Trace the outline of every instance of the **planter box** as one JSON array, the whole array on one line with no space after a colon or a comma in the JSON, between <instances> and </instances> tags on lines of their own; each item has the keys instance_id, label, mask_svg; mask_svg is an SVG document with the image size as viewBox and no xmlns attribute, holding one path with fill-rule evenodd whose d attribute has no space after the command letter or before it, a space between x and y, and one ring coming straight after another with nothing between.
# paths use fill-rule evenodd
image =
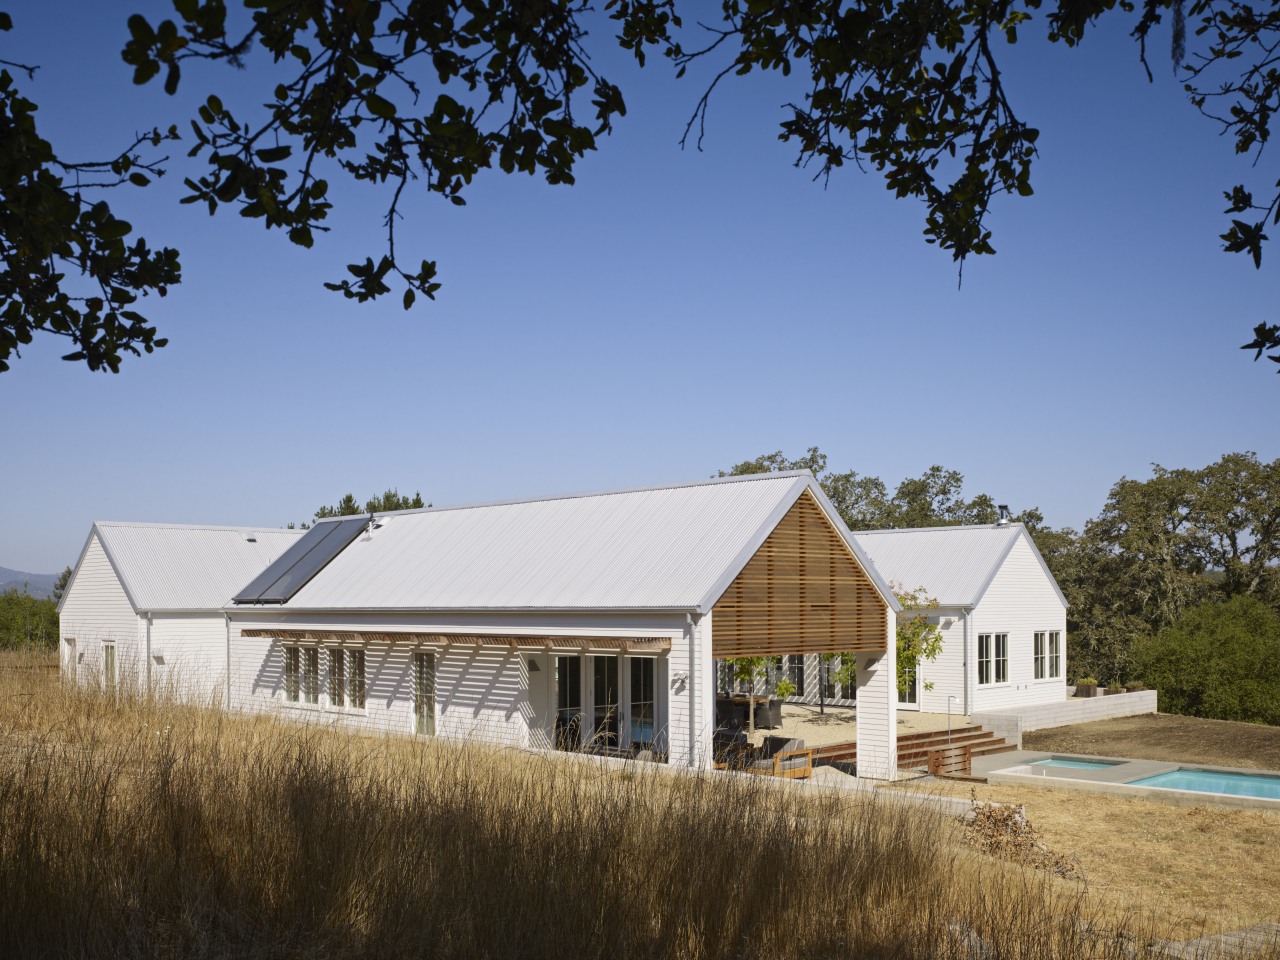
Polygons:
<instances>
[{"instance_id":1,"label":"planter box","mask_svg":"<svg viewBox=\"0 0 1280 960\"><path fill-rule=\"evenodd\" d=\"M1127 692L1125 688L1118 689L1106 689L1102 692L1106 695L1122 694Z\"/></svg>"},{"instance_id":2,"label":"planter box","mask_svg":"<svg viewBox=\"0 0 1280 960\"><path fill-rule=\"evenodd\" d=\"M1098 696L1098 687L1094 684L1077 684L1075 688L1075 695L1078 697L1086 697L1090 698Z\"/></svg>"}]
</instances>

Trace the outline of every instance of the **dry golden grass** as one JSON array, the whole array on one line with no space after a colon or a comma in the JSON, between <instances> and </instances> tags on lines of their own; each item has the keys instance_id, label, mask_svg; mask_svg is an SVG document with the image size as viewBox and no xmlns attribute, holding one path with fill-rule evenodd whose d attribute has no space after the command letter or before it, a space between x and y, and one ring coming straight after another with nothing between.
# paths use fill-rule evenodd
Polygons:
<instances>
[{"instance_id":1,"label":"dry golden grass","mask_svg":"<svg viewBox=\"0 0 1280 960\"><path fill-rule=\"evenodd\" d=\"M1148 801L1027 786L948 784L933 784L926 789L941 795L967 797L974 791L978 799L1025 806L1027 815L1051 850L1078 858L1092 896L1118 914L1149 914L1156 924L1183 938L1243 928L1260 923L1280 921L1280 815L1271 812L1200 807L1186 808ZM913 789L908 783L897 789Z\"/></svg>"},{"instance_id":2,"label":"dry golden grass","mask_svg":"<svg viewBox=\"0 0 1280 960\"><path fill-rule=\"evenodd\" d=\"M167 704L65 691L37 671L7 669L0 659L0 957L398 958L828 958L1098 958L1142 956L1144 944L1166 932L1137 916L1127 920L1128 940L1113 935L1123 921L1078 885L977 854L959 842L955 822L892 798L869 802L750 778L682 776L650 764L626 766L405 738L357 736Z\"/></svg>"}]
</instances>

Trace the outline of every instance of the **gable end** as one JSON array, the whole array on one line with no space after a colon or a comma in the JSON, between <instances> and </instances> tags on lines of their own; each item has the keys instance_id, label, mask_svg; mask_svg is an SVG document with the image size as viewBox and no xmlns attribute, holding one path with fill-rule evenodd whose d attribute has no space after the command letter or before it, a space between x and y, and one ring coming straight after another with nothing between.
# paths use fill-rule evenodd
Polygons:
<instances>
[{"instance_id":1,"label":"gable end","mask_svg":"<svg viewBox=\"0 0 1280 960\"><path fill-rule=\"evenodd\" d=\"M712 656L717 658L827 652L882 651L886 648L887 606L869 577L808 489L793 504L712 608Z\"/></svg>"}]
</instances>

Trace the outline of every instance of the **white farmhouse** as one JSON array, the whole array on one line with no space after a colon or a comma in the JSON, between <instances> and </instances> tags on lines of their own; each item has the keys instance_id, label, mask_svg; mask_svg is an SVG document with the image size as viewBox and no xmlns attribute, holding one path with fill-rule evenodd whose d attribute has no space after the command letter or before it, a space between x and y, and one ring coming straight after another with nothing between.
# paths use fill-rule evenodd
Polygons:
<instances>
[{"instance_id":1,"label":"white farmhouse","mask_svg":"<svg viewBox=\"0 0 1280 960\"><path fill-rule=\"evenodd\" d=\"M1061 702L1066 699L1066 600L1026 529L1019 523L1005 522L986 525L899 529L853 533L853 538L886 582L911 592L920 587L926 596L936 599L940 606L927 615L940 626L944 642L938 659L922 664L910 689L899 698L898 709L967 714L1003 708ZM785 665L793 680L803 677L802 701L816 704L822 668L817 657L806 657L803 664L788 661ZM847 704L852 692L827 684L827 701Z\"/></svg>"},{"instance_id":2,"label":"white farmhouse","mask_svg":"<svg viewBox=\"0 0 1280 960\"><path fill-rule=\"evenodd\" d=\"M546 749L587 745L621 753L640 751L697 769L710 766L715 703L714 660L729 657L854 651L858 659L858 775L892 780L896 771L895 598L865 558L810 474L797 472L701 481L682 485L321 521L230 604L229 701L234 710L282 712L303 720Z\"/></svg>"},{"instance_id":3,"label":"white farmhouse","mask_svg":"<svg viewBox=\"0 0 1280 960\"><path fill-rule=\"evenodd\" d=\"M228 630L224 609L234 593L293 545L304 531L294 530L136 523L96 522L92 529L59 604L62 675L72 681L106 687L149 684L151 689L202 702L225 696Z\"/></svg>"}]
</instances>

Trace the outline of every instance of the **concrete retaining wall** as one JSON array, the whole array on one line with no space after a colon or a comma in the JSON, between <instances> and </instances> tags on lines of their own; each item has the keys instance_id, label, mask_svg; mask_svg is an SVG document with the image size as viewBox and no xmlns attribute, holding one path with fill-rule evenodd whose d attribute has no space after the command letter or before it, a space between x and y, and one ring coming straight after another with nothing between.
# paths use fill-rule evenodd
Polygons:
<instances>
[{"instance_id":1,"label":"concrete retaining wall","mask_svg":"<svg viewBox=\"0 0 1280 960\"><path fill-rule=\"evenodd\" d=\"M1021 749L1023 732L1088 722L1096 720L1157 712L1157 691L1150 690L1088 698L1074 698L1055 703L1008 708L972 713L970 719L973 724L980 725Z\"/></svg>"}]
</instances>

